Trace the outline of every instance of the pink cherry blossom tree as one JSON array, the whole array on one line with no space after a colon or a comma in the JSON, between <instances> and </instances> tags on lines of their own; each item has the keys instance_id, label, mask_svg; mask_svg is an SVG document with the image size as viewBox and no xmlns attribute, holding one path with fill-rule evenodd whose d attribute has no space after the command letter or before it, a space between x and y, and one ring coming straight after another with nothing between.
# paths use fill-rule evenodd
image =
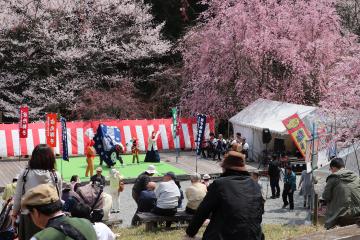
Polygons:
<instances>
[{"instance_id":1,"label":"pink cherry blossom tree","mask_svg":"<svg viewBox=\"0 0 360 240\"><path fill-rule=\"evenodd\" d=\"M284 0L248 1L242 0L234 1L214 0L209 3L209 9L203 16L203 21L187 33L184 38L182 47L184 62L184 71L185 91L182 99L183 107L191 114L198 112L206 113L219 118L228 118L259 97L302 104L315 105L331 101L331 86L338 80L346 90L352 88L358 78L354 69L351 76L341 75L343 70L352 65L351 61L347 63L342 63L350 53L349 49L359 47L354 35L342 32L339 17L334 6L334 2L327 0ZM354 91L348 91L350 98L355 100ZM354 55L353 62L357 59Z\"/></svg>"}]
</instances>

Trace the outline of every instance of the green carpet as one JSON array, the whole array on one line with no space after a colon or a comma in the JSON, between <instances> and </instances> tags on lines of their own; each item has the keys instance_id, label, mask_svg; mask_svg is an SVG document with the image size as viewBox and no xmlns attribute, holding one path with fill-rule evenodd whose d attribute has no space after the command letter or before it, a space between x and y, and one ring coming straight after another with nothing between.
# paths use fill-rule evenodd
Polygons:
<instances>
[{"instance_id":1,"label":"green carpet","mask_svg":"<svg viewBox=\"0 0 360 240\"><path fill-rule=\"evenodd\" d=\"M176 174L186 174L186 172L171 165L163 162L157 163L143 163L145 155L139 155L140 164L132 164L132 155L123 155L122 157L124 161L124 167L121 167L120 163L117 161L115 168L118 169L125 178L136 178L139 174L143 172L147 169L148 165L153 164L158 172L155 176L161 176L170 170ZM69 181L72 175L78 175L82 181L86 181L90 178L85 177L86 163L86 157L72 157L69 162L63 161L61 159L57 159L57 169L61 174L61 170L62 169L62 175L65 181ZM107 168L106 164L103 164L103 174L105 177L109 175L109 168ZM96 157L94 164L94 173L95 175L95 170L99 165L99 157ZM62 168L61 166L62 162Z\"/></svg>"}]
</instances>

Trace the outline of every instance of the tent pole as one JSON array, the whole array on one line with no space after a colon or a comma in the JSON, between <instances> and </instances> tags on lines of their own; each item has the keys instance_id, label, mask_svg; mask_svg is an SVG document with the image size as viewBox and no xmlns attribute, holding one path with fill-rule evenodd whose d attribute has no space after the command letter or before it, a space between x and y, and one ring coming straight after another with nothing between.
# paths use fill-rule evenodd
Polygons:
<instances>
[{"instance_id":1,"label":"tent pole","mask_svg":"<svg viewBox=\"0 0 360 240\"><path fill-rule=\"evenodd\" d=\"M352 145L353 147L356 160L358 168L359 174L360 176L360 168L358 160L357 153L356 154L357 149L355 149L354 142Z\"/></svg>"}]
</instances>

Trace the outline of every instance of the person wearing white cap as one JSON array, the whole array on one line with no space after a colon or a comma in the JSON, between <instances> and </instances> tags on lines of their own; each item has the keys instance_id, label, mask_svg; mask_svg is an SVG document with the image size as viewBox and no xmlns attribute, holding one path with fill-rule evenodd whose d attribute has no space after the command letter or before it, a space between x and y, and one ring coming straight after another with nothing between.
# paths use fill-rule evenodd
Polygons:
<instances>
[{"instance_id":1,"label":"person wearing white cap","mask_svg":"<svg viewBox=\"0 0 360 240\"><path fill-rule=\"evenodd\" d=\"M194 214L205 196L207 192L207 187L199 181L201 181L201 176L199 173L195 173L190 176L191 184L185 191L185 194L188 200L188 202L186 208L186 212L190 214Z\"/></svg>"},{"instance_id":2,"label":"person wearing white cap","mask_svg":"<svg viewBox=\"0 0 360 240\"><path fill-rule=\"evenodd\" d=\"M210 180L211 178L209 174L204 174L202 178L202 185L203 183L206 187L207 188L208 188L210 184Z\"/></svg>"},{"instance_id":3,"label":"person wearing white cap","mask_svg":"<svg viewBox=\"0 0 360 240\"><path fill-rule=\"evenodd\" d=\"M137 204L138 206L138 201L140 194L142 191L147 189L147 185L151 180L151 178L150 177L157 173L156 169L154 165L149 165L146 171L145 171L139 175L135 181L132 191L132 196L135 201ZM135 216L138 211L137 209L131 223L134 227L137 223L136 216Z\"/></svg>"},{"instance_id":4,"label":"person wearing white cap","mask_svg":"<svg viewBox=\"0 0 360 240\"><path fill-rule=\"evenodd\" d=\"M93 183L97 183L103 186L105 186L106 182L105 178L102 174L102 167L98 167L96 170L96 174L91 177L90 180Z\"/></svg>"},{"instance_id":5,"label":"person wearing white cap","mask_svg":"<svg viewBox=\"0 0 360 240\"><path fill-rule=\"evenodd\" d=\"M121 176L119 171L113 168L113 169L110 170L110 178L109 176L110 184L110 194L112 198L112 208L111 212L114 213L118 213L120 208L119 199L119 195L124 189L124 187L123 176Z\"/></svg>"}]
</instances>

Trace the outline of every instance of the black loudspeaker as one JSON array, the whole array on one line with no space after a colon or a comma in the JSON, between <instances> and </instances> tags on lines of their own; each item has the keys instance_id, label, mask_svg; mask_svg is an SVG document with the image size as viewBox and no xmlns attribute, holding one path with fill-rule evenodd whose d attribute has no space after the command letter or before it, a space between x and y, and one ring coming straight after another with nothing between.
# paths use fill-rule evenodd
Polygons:
<instances>
[{"instance_id":1,"label":"black loudspeaker","mask_svg":"<svg viewBox=\"0 0 360 240\"><path fill-rule=\"evenodd\" d=\"M268 128L264 128L263 131L262 140L264 144L267 144L271 141L272 137L269 129Z\"/></svg>"}]
</instances>

